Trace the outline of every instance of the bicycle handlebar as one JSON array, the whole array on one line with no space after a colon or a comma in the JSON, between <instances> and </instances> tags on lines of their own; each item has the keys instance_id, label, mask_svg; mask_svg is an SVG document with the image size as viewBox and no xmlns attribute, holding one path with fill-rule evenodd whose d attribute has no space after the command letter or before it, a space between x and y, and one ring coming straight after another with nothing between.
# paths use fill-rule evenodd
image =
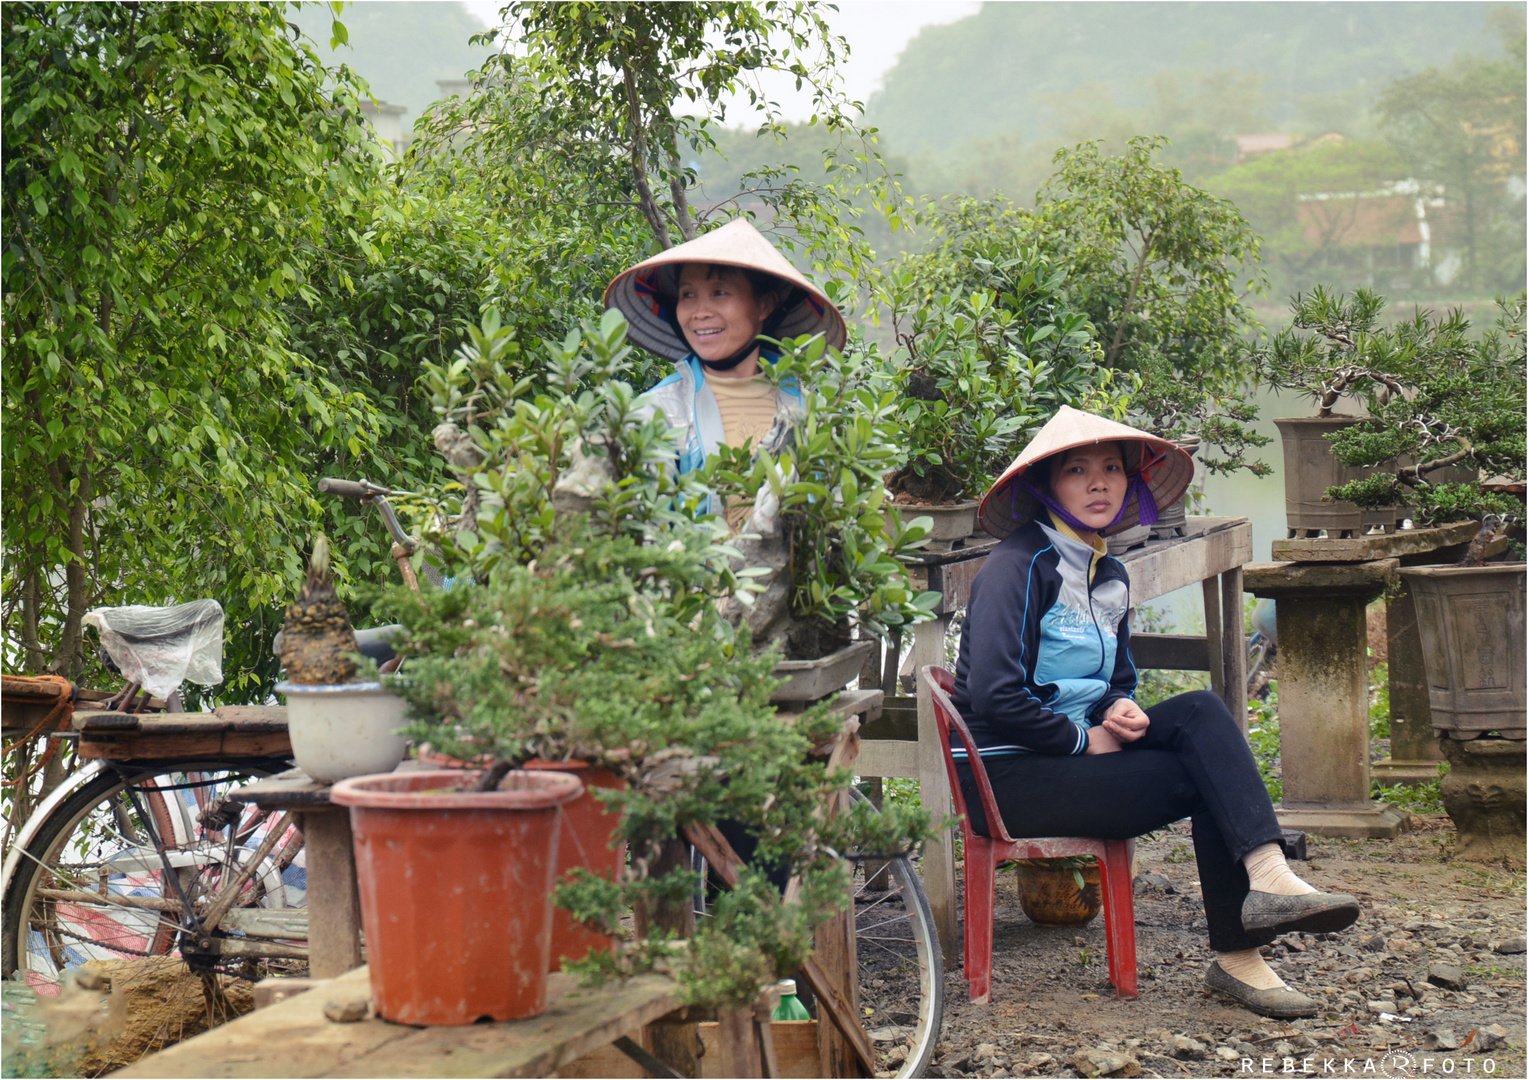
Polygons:
<instances>
[{"instance_id":1,"label":"bicycle handlebar","mask_svg":"<svg viewBox=\"0 0 1528 1080\"><path fill-rule=\"evenodd\" d=\"M392 490L384 486L366 480L352 481L335 478L323 478L318 481L317 489L320 493L359 498L371 496L387 496L393 494Z\"/></svg>"}]
</instances>

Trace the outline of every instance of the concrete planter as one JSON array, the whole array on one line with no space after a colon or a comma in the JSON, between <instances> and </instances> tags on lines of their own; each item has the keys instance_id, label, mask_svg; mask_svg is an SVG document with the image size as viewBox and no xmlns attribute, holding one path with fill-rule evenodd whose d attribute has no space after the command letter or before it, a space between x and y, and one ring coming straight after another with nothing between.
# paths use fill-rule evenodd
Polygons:
<instances>
[{"instance_id":1,"label":"concrete planter","mask_svg":"<svg viewBox=\"0 0 1528 1080\"><path fill-rule=\"evenodd\" d=\"M978 501L969 501L943 505L887 503L887 514L889 521L894 515L905 524L920 516L929 516L933 522L929 538L934 541L953 541L967 538L978 533L977 516Z\"/></svg>"},{"instance_id":2,"label":"concrete planter","mask_svg":"<svg viewBox=\"0 0 1528 1080\"><path fill-rule=\"evenodd\" d=\"M811 660L781 661L775 666L774 675L787 681L773 692L770 699L772 703L797 705L815 701L841 690L859 673L867 656L876 645L875 641L858 641L826 657Z\"/></svg>"},{"instance_id":3,"label":"concrete planter","mask_svg":"<svg viewBox=\"0 0 1528 1080\"><path fill-rule=\"evenodd\" d=\"M1525 688L1525 567L1523 563L1474 567L1430 567L1404 568L1400 571L1413 595L1427 676L1433 731L1441 739L1472 740L1489 731L1520 740L1528 735L1524 725L1528 696Z\"/></svg>"},{"instance_id":4,"label":"concrete planter","mask_svg":"<svg viewBox=\"0 0 1528 1080\"><path fill-rule=\"evenodd\" d=\"M1525 804L1528 800L1528 785L1525 781L1525 742L1520 739L1501 739L1486 737L1467 742L1446 739L1443 747L1451 769L1441 784L1441 798L1446 812L1457 828L1458 842L1454 856L1465 860L1521 866L1524 856Z\"/></svg>"},{"instance_id":5,"label":"concrete planter","mask_svg":"<svg viewBox=\"0 0 1528 1080\"><path fill-rule=\"evenodd\" d=\"M1189 492L1185 491L1184 495L1168 507L1159 507L1158 521L1150 528L1151 539L1169 539L1185 535L1186 527L1186 506ZM1197 453L1201 441L1196 437L1176 441L1176 445L1192 456Z\"/></svg>"},{"instance_id":6,"label":"concrete planter","mask_svg":"<svg viewBox=\"0 0 1528 1080\"><path fill-rule=\"evenodd\" d=\"M1145 544L1152 536L1152 528L1144 525L1136 525L1105 538L1108 552L1114 555L1121 554L1128 550Z\"/></svg>"},{"instance_id":7,"label":"concrete planter","mask_svg":"<svg viewBox=\"0 0 1528 1080\"><path fill-rule=\"evenodd\" d=\"M1325 436L1360 422L1360 418L1347 416L1275 418L1283 440L1288 538L1311 538L1323 532L1331 539L1361 536L1377 528L1387 532L1395 529L1396 509L1363 510L1350 502L1326 501L1323 495L1328 488L1367 476L1375 469L1345 466L1334 458Z\"/></svg>"}]
</instances>

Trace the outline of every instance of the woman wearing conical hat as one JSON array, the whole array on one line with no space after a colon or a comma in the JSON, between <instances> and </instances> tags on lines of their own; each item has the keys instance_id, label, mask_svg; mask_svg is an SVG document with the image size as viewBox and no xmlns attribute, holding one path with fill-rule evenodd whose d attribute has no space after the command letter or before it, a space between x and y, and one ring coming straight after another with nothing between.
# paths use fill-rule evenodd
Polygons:
<instances>
[{"instance_id":1,"label":"woman wearing conical hat","mask_svg":"<svg viewBox=\"0 0 1528 1080\"><path fill-rule=\"evenodd\" d=\"M831 347L842 348L847 338L845 320L825 294L788 263L748 221L739 219L696 239L669 249L623 272L606 288L605 307L618 307L628 319L630 340L675 363L675 371L644 397L646 403L662 410L671 425L683 432L679 472L700 468L718 445L758 447L775 423L789 419L799 398L799 389L776 389L762 374L763 366L778 358L758 340L763 336L781 339L823 333Z\"/></svg>"},{"instance_id":2,"label":"woman wearing conical hat","mask_svg":"<svg viewBox=\"0 0 1528 1080\"><path fill-rule=\"evenodd\" d=\"M1319 892L1295 876L1284 859L1280 828L1248 744L1220 698L1206 690L1180 695L1143 709L1133 700L1137 675L1129 647L1130 582L1124 564L1107 555L1103 537L1136 524L1153 524L1157 508L1181 497L1192 478L1193 460L1169 441L1064 406L985 495L979 508L983 528L1001 538L973 583L951 699L971 729L1007 829L1012 837L1077 836L1124 839L1190 816L1210 941L1217 955L1205 985L1265 1016L1314 1016L1317 1003L1282 982L1258 952L1281 931L1338 931L1356 921L1359 906L1351 896ZM987 831L966 754L957 750L957 765L978 832Z\"/></svg>"}]
</instances>

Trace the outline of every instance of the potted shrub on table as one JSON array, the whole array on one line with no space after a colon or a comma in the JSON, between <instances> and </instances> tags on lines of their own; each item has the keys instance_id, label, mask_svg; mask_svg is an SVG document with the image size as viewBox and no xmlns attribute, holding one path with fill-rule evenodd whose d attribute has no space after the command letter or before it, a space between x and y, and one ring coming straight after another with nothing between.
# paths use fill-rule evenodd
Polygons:
<instances>
[{"instance_id":1,"label":"potted shrub on table","mask_svg":"<svg viewBox=\"0 0 1528 1080\"><path fill-rule=\"evenodd\" d=\"M749 578L737 573L725 523L693 512L701 489L661 466L675 455L673 437L661 420L644 419L621 378L625 323L613 311L548 348L547 378L539 389L507 378L497 360L503 337L491 317L451 364L430 367L426 377L443 422L436 434L477 505L470 529L457 524L436 537L452 588L391 595L400 619L412 734L448 756L485 764L473 772L415 774L456 800L468 778L486 793L531 782L515 767L537 759L605 769L620 782L595 793L619 818L604 844L625 843L631 856L609 876L585 870L557 886L558 903L616 947L594 950L573 966L581 973L608 976L658 968L674 972L687 999L708 1004L752 1004L761 989L794 972L811 946L813 927L849 902L838 850L904 850L915 837L905 815L872 816L866 808L835 819L814 813L823 794L845 789L851 777L807 755L841 726L821 707L783 724L768 701L777 652L750 655L748 634L722 619L715 600L749 590ZM704 926L681 935L663 914L687 913L696 882L687 861L670 858L686 826L732 821L760 837L756 866L783 865L800 876L802 887L787 900L760 869L744 867L738 888L716 904ZM461 956L459 981L509 965L492 940L455 944L435 920L410 932L446 942L433 961ZM538 945L513 979L544 977L549 955ZM374 971L385 942L370 932L380 915L366 911ZM421 950L405 948L400 973L421 962ZM512 903L535 912L535 893L527 887ZM639 914L635 935L621 927L632 909ZM455 1023L491 1013L474 1004ZM392 899L373 886L369 904Z\"/></svg>"},{"instance_id":2,"label":"potted shrub on table","mask_svg":"<svg viewBox=\"0 0 1528 1080\"><path fill-rule=\"evenodd\" d=\"M1333 294L1318 285L1310 294L1297 294L1292 301L1293 322L1266 347L1253 350L1251 359L1260 379L1274 389L1295 389L1309 394L1319 406L1316 417L1276 418L1284 444L1286 511L1289 538L1358 536L1377 528L1388 531L1396 525L1395 506L1371 504L1366 507L1328 497L1328 489L1362 479L1370 470L1347 465L1331 455L1331 437L1361 422L1363 417L1334 412L1344 395L1357 399L1371 413L1380 402L1404 396L1405 375L1416 370L1413 352L1408 349L1404 331L1386 331L1378 322L1386 301L1370 290L1358 289L1351 295Z\"/></svg>"}]
</instances>

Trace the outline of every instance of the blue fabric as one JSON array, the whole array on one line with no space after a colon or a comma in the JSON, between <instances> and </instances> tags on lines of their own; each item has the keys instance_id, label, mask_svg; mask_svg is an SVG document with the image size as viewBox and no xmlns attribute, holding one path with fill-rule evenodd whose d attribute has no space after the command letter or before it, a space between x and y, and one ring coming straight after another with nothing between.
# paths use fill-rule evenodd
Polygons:
<instances>
[{"instance_id":1,"label":"blue fabric","mask_svg":"<svg viewBox=\"0 0 1528 1080\"><path fill-rule=\"evenodd\" d=\"M703 467L707 456L696 415L696 406L693 399L689 402L690 414L690 439L681 450L677 463L678 474L683 475ZM677 364L689 368L697 397L704 386L706 373L704 365L692 352ZM683 375L677 370L655 386L649 393L682 382ZM792 379L781 385L781 391L800 401L801 391ZM778 354L761 351L760 362L772 365L780 360Z\"/></svg>"},{"instance_id":2,"label":"blue fabric","mask_svg":"<svg viewBox=\"0 0 1528 1080\"><path fill-rule=\"evenodd\" d=\"M1024 753L1079 755L1086 751L1088 730L1117 699L1133 696L1137 676L1129 651L1129 585L1123 564L1109 556L1100 560L1090 583L1091 547L1035 521L1015 530L992 550L972 585L951 701L961 712L983 757Z\"/></svg>"}]
</instances>

